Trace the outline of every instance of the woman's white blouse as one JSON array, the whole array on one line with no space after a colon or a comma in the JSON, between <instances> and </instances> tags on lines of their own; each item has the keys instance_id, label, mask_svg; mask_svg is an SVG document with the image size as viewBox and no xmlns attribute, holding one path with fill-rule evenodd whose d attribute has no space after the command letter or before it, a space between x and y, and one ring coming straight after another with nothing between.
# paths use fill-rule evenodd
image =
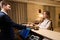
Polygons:
<instances>
[{"instance_id":1,"label":"woman's white blouse","mask_svg":"<svg viewBox=\"0 0 60 40\"><path fill-rule=\"evenodd\" d=\"M43 28L46 29L50 26L51 22L50 20L46 19L42 22L43 23L38 24L39 28Z\"/></svg>"}]
</instances>

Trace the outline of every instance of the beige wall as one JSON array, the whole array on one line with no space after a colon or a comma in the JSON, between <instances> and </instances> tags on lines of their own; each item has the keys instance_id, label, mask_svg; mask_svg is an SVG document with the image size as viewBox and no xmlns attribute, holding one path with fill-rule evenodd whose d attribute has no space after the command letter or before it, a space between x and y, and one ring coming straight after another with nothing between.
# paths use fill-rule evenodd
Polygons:
<instances>
[{"instance_id":1,"label":"beige wall","mask_svg":"<svg viewBox=\"0 0 60 40\"><path fill-rule=\"evenodd\" d=\"M33 3L41 5L45 5L56 6L60 6L60 3L53 0L54 1L48 0L10 0L8 1L13 1L22 2Z\"/></svg>"},{"instance_id":2,"label":"beige wall","mask_svg":"<svg viewBox=\"0 0 60 40\"><path fill-rule=\"evenodd\" d=\"M60 24L58 27L58 23L60 20L59 19L60 7L56 7L55 9L56 15L55 20L56 18L55 25L56 26L54 30L55 31L60 32Z\"/></svg>"},{"instance_id":3,"label":"beige wall","mask_svg":"<svg viewBox=\"0 0 60 40\"><path fill-rule=\"evenodd\" d=\"M43 10L43 6L30 3L28 3L27 6L27 12L28 22L32 22L37 18L38 18L39 13L39 9L41 9L41 13Z\"/></svg>"},{"instance_id":4,"label":"beige wall","mask_svg":"<svg viewBox=\"0 0 60 40\"><path fill-rule=\"evenodd\" d=\"M56 7L56 27L58 27L58 21L60 21L59 18L60 11L60 7Z\"/></svg>"}]
</instances>

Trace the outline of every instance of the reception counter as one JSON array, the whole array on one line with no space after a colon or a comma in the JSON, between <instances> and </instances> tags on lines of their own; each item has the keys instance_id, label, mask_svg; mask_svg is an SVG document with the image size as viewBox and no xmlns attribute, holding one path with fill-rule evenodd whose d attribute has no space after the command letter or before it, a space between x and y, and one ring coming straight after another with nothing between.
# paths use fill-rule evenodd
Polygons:
<instances>
[{"instance_id":1,"label":"reception counter","mask_svg":"<svg viewBox=\"0 0 60 40\"><path fill-rule=\"evenodd\" d=\"M39 35L41 35L45 37L49 38L53 40L60 40L60 33L58 32L53 31L44 29L41 29L37 30L31 29L31 31Z\"/></svg>"}]
</instances>

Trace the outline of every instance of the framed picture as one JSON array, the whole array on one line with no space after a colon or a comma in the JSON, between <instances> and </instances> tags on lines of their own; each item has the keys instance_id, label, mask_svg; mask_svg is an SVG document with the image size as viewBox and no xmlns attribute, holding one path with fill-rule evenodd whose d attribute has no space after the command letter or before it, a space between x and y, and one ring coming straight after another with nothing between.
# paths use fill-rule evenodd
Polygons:
<instances>
[{"instance_id":1,"label":"framed picture","mask_svg":"<svg viewBox=\"0 0 60 40\"><path fill-rule=\"evenodd\" d=\"M60 12L58 16L59 16L59 20L60 18Z\"/></svg>"},{"instance_id":2,"label":"framed picture","mask_svg":"<svg viewBox=\"0 0 60 40\"><path fill-rule=\"evenodd\" d=\"M58 21L58 27L60 27L60 21Z\"/></svg>"},{"instance_id":3,"label":"framed picture","mask_svg":"<svg viewBox=\"0 0 60 40\"><path fill-rule=\"evenodd\" d=\"M41 9L39 9L39 13L41 13Z\"/></svg>"}]
</instances>

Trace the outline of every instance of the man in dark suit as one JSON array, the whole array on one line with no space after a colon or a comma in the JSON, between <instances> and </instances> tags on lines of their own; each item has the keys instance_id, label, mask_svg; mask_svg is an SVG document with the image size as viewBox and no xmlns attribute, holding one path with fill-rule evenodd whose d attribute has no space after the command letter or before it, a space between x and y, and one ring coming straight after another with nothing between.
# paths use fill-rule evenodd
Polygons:
<instances>
[{"instance_id":1,"label":"man in dark suit","mask_svg":"<svg viewBox=\"0 0 60 40\"><path fill-rule=\"evenodd\" d=\"M14 38L13 27L21 30L21 29L25 29L27 27L25 26L24 26L20 24L20 25L13 22L7 14L7 10L8 12L11 8L11 6L6 2L2 1L1 9L0 14L0 31L1 35L0 36L0 40L14 40Z\"/></svg>"}]
</instances>

